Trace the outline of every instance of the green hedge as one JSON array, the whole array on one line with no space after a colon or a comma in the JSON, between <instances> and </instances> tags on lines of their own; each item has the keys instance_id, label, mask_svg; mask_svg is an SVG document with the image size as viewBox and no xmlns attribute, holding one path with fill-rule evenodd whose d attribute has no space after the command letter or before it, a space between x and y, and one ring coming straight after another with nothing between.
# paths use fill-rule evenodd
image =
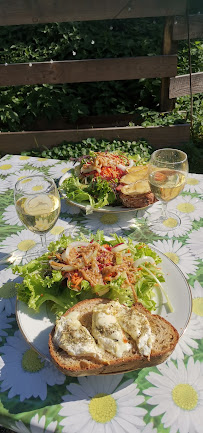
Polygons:
<instances>
[{"instance_id":1,"label":"green hedge","mask_svg":"<svg viewBox=\"0 0 203 433\"><path fill-rule=\"evenodd\" d=\"M81 116L92 115L101 115L123 113L136 113L140 114L143 126L154 125L167 125L189 121L190 97L179 98L174 111L166 115L159 114L160 79L143 79L138 80L54 85L43 85L8 87L0 88L0 131L16 131L30 129L36 119L47 118L51 120L63 117L67 118L69 122L76 122ZM136 19L72 23L54 23L50 24L0 27L0 38L3 42L0 49L0 63L7 63L32 62L53 60L76 59L149 55L159 55L162 51L162 46L164 22L163 18L149 18L145 19ZM201 95L194 97L194 118L196 136L203 136L203 100ZM192 68L195 73L203 68L203 41L193 41L191 45L192 53ZM178 74L188 73L188 54L187 41L183 41L179 43L178 64Z\"/></svg>"}]
</instances>

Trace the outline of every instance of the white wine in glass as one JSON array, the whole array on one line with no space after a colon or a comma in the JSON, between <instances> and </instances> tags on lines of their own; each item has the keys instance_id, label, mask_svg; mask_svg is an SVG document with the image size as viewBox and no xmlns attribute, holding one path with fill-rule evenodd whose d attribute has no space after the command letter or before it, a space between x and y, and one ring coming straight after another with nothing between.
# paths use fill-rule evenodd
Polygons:
<instances>
[{"instance_id":1,"label":"white wine in glass","mask_svg":"<svg viewBox=\"0 0 203 433\"><path fill-rule=\"evenodd\" d=\"M61 206L59 193L54 180L45 175L30 176L22 178L16 183L14 191L14 197L16 210L20 220L29 230L39 235L41 240L41 244L39 248L39 256L47 251L46 238L46 233L50 231L55 224L59 216Z\"/></svg>"},{"instance_id":2,"label":"white wine in glass","mask_svg":"<svg viewBox=\"0 0 203 433\"><path fill-rule=\"evenodd\" d=\"M162 202L162 213L156 212L151 215L148 219L148 222L152 224L160 230L166 231L171 230L180 225L180 218L176 214L167 211L167 203L177 197L183 189L186 182L188 171L188 162L186 153L180 150L171 148L165 148L152 152L148 171L150 187L156 198Z\"/></svg>"}]
</instances>

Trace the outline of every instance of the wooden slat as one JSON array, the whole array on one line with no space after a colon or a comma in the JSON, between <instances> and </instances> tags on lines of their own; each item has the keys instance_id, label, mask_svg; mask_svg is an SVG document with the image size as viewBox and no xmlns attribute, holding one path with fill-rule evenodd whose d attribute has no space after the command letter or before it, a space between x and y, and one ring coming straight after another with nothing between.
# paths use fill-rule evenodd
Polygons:
<instances>
[{"instance_id":1,"label":"wooden slat","mask_svg":"<svg viewBox=\"0 0 203 433\"><path fill-rule=\"evenodd\" d=\"M167 17L166 16L165 21L163 40L163 51L162 51L164 55L169 55L177 53L177 42L172 41L172 34L174 19L174 17ZM162 78L161 83L160 107L161 112L162 111L172 111L174 107L175 103L173 100L169 99L169 92L170 78L169 74L167 77Z\"/></svg>"},{"instance_id":2,"label":"wooden slat","mask_svg":"<svg viewBox=\"0 0 203 433\"><path fill-rule=\"evenodd\" d=\"M7 154L19 154L23 151L27 151L36 148L43 151L46 148L51 148L59 144L65 140L69 142L78 142L89 137L94 137L97 139L105 139L114 140L112 139L128 140L132 141L141 138L145 139L156 148L170 147L179 148L189 141L190 135L190 124L181 124L183 125L164 126L166 127L159 126L143 128L142 126L131 127L99 128L66 130L50 131L39 131L17 132L0 133L0 151L1 155Z\"/></svg>"},{"instance_id":3,"label":"wooden slat","mask_svg":"<svg viewBox=\"0 0 203 433\"><path fill-rule=\"evenodd\" d=\"M190 94L190 75L188 74L186 75L182 75L174 77L170 79L169 96L169 98L174 98ZM192 79L192 92L193 94L198 93L203 93L203 72L199 72L197 73L193 73L191 77Z\"/></svg>"},{"instance_id":4,"label":"wooden slat","mask_svg":"<svg viewBox=\"0 0 203 433\"><path fill-rule=\"evenodd\" d=\"M199 38L203 38L203 14L197 14L195 15L189 15L189 25L190 39ZM175 20L173 28L173 40L183 40L188 38L188 34L186 17L184 16L177 16Z\"/></svg>"},{"instance_id":5,"label":"wooden slat","mask_svg":"<svg viewBox=\"0 0 203 433\"><path fill-rule=\"evenodd\" d=\"M33 63L31 68L29 63L25 63L6 65L0 65L0 86L42 84L46 83L48 84L86 82L103 81L119 80L138 79L143 77L148 78L171 76L175 76L177 68L177 56L148 56L129 58L105 59L81 60L72 61L46 62Z\"/></svg>"},{"instance_id":6,"label":"wooden slat","mask_svg":"<svg viewBox=\"0 0 203 433\"><path fill-rule=\"evenodd\" d=\"M52 119L48 119L44 117L37 118L30 127L29 130L36 130L41 131L48 130L75 129L82 128L82 129L95 127L93 128L112 127L118 127L129 126L130 121L135 125L140 125L143 120L140 114L138 113L131 114L127 114L123 113L123 114L98 115L92 116L82 116L78 118L76 122L69 123L71 118L67 117Z\"/></svg>"},{"instance_id":7,"label":"wooden slat","mask_svg":"<svg viewBox=\"0 0 203 433\"><path fill-rule=\"evenodd\" d=\"M103 0L101 1L95 0L12 0L0 0L0 25L15 25L52 22L100 20L119 18L128 18L158 16L183 15L186 8L186 0L130 0Z\"/></svg>"}]
</instances>

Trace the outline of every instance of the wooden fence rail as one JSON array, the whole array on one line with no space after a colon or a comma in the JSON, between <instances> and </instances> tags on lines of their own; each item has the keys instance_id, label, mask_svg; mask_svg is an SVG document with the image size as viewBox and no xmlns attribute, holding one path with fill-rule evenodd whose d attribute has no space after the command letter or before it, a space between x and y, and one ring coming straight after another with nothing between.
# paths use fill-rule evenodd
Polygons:
<instances>
[{"instance_id":1,"label":"wooden fence rail","mask_svg":"<svg viewBox=\"0 0 203 433\"><path fill-rule=\"evenodd\" d=\"M183 40L184 40L188 38L188 34L187 21L185 16L177 16L179 17L175 17L173 29L173 34L172 36L174 41ZM199 38L203 38L203 14L197 14L195 15L189 15L189 17L190 39Z\"/></svg>"},{"instance_id":2,"label":"wooden fence rail","mask_svg":"<svg viewBox=\"0 0 203 433\"><path fill-rule=\"evenodd\" d=\"M187 74L185 75L181 75L171 78L170 77L169 98L175 98L186 95L190 94L190 76L191 75ZM203 72L199 72L197 73L193 73L191 76L191 89L193 94L199 93L203 93Z\"/></svg>"},{"instance_id":3,"label":"wooden fence rail","mask_svg":"<svg viewBox=\"0 0 203 433\"><path fill-rule=\"evenodd\" d=\"M104 59L80 60L60 61L52 62L24 63L7 65L0 65L0 86L43 84L71 83L82 82L93 82L117 80L129 80L143 78L150 78L174 76L177 70L177 56L147 56L126 58Z\"/></svg>"},{"instance_id":4,"label":"wooden fence rail","mask_svg":"<svg viewBox=\"0 0 203 433\"><path fill-rule=\"evenodd\" d=\"M56 22L100 20L115 19L137 18L144 17L165 16L184 15L186 8L186 0L110 0L75 0L73 1L67 0L1 0L0 5L0 26L11 25L17 25Z\"/></svg>"},{"instance_id":5,"label":"wooden fence rail","mask_svg":"<svg viewBox=\"0 0 203 433\"><path fill-rule=\"evenodd\" d=\"M77 143L84 139L91 137L98 139L105 139L112 140L116 139L133 141L141 138L145 139L156 148L167 147L181 148L188 141L190 133L190 124L184 124L182 125L149 127L145 128L140 126L132 127L96 128L74 129L65 130L37 131L12 132L0 133L0 147L2 154L11 153L19 153L26 150L36 149L43 150L46 148L51 148L59 144L64 140Z\"/></svg>"}]
</instances>

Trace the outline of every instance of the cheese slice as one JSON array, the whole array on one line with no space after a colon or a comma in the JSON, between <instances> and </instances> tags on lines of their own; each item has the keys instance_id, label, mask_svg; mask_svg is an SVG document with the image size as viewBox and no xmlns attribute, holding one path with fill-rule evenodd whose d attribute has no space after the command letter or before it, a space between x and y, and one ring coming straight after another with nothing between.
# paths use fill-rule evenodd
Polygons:
<instances>
[{"instance_id":1,"label":"cheese slice","mask_svg":"<svg viewBox=\"0 0 203 433\"><path fill-rule=\"evenodd\" d=\"M151 352L152 346L155 339L154 335L152 334L150 325L148 319L144 315L133 308L128 308L124 307L118 312L117 318L118 322L124 331L131 336L134 341L136 341L138 349L141 355L149 356Z\"/></svg>"},{"instance_id":2,"label":"cheese slice","mask_svg":"<svg viewBox=\"0 0 203 433\"><path fill-rule=\"evenodd\" d=\"M125 175L120 179L120 183L128 185L137 181L147 179L148 177L148 166L142 166L144 167L139 167L139 170L138 167L132 167L127 170L128 172L129 173Z\"/></svg>"},{"instance_id":3,"label":"cheese slice","mask_svg":"<svg viewBox=\"0 0 203 433\"><path fill-rule=\"evenodd\" d=\"M101 304L94 308L92 318L92 333L94 337L97 341L99 346L108 352L119 358L123 356L124 352L128 351L132 349L132 345L128 341L125 334L117 320L116 316L121 307L119 303L112 302L111 304Z\"/></svg>"},{"instance_id":4,"label":"cheese slice","mask_svg":"<svg viewBox=\"0 0 203 433\"><path fill-rule=\"evenodd\" d=\"M138 181L129 185L125 185L121 188L121 192L126 195L130 195L145 194L150 192L150 186L148 181L146 180L141 180L143 181Z\"/></svg>"},{"instance_id":5,"label":"cheese slice","mask_svg":"<svg viewBox=\"0 0 203 433\"><path fill-rule=\"evenodd\" d=\"M54 343L56 344L70 355L73 356L90 356L96 358L102 359L103 357L100 349L97 345L94 339L90 333L87 328L82 325L79 320L80 312L73 311L66 316L62 316L56 323L54 338Z\"/></svg>"}]
</instances>

